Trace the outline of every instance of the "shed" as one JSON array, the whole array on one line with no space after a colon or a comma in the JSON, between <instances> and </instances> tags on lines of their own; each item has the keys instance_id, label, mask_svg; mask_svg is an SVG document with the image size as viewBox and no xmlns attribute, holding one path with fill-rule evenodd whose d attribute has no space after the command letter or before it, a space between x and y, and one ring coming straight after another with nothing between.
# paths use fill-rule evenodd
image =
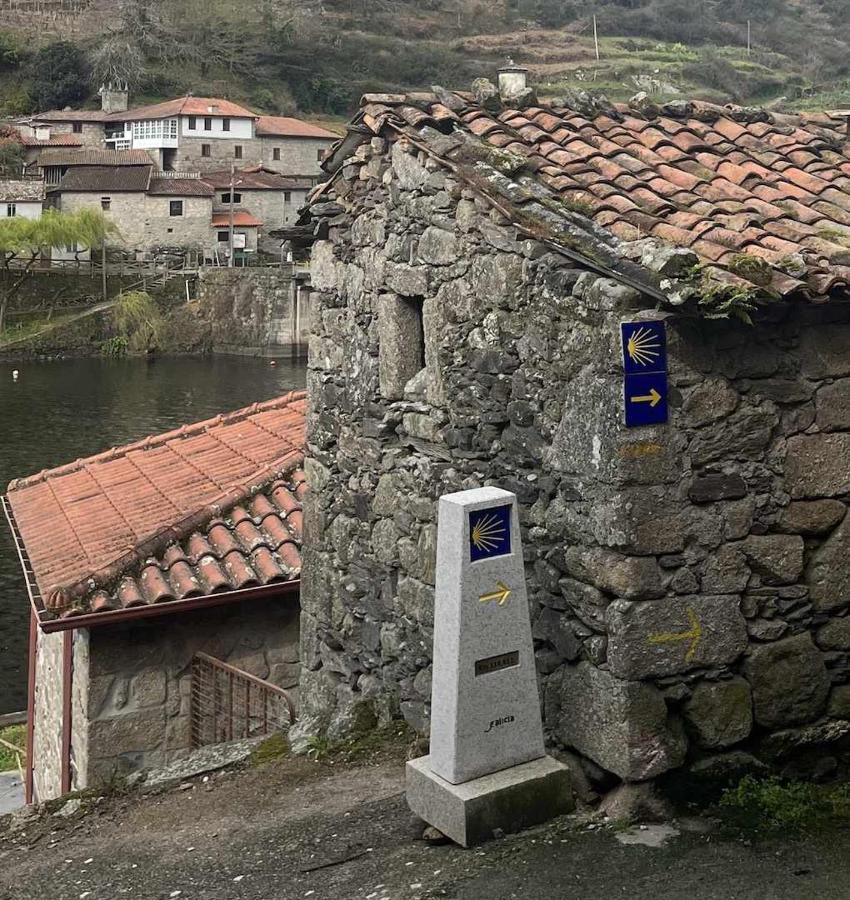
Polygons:
<instances>
[{"instance_id":1,"label":"shed","mask_svg":"<svg viewBox=\"0 0 850 900\"><path fill-rule=\"evenodd\" d=\"M302 470L305 396L298 392L10 483L3 504L23 567L32 612L30 637L27 778L27 799L43 801L69 791L106 784L117 776L161 768L188 755L196 746L267 733L272 727L289 727L289 706L283 690L298 684L298 598L301 570L301 505L306 488Z\"/></svg>"},{"instance_id":2,"label":"shed","mask_svg":"<svg viewBox=\"0 0 850 900\"><path fill-rule=\"evenodd\" d=\"M583 94L543 103L527 88L502 96L485 81L475 91L366 96L347 134L325 162L332 179L314 192L298 233L313 242L308 470L314 487L305 507L312 576L301 597L304 658L301 731L339 733L360 717L402 715L421 732L428 731L437 497L490 483L514 491L519 498L539 679L548 736L625 781L642 781L683 766L695 772L720 771L728 755L800 774L837 757L850 730L850 530L846 517L850 486L850 304L850 167L844 122L825 115L791 115L697 102L612 104Z\"/></svg>"}]
</instances>

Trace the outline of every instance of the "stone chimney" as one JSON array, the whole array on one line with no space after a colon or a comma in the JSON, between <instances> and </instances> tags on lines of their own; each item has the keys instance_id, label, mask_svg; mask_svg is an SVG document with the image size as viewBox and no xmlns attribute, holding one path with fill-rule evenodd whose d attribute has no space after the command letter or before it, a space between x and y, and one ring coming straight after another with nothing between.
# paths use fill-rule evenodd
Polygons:
<instances>
[{"instance_id":1,"label":"stone chimney","mask_svg":"<svg viewBox=\"0 0 850 900\"><path fill-rule=\"evenodd\" d=\"M102 110L107 113L115 113L124 112L129 109L129 88L127 82L116 82L107 84L102 86L99 91L101 98L102 106Z\"/></svg>"},{"instance_id":2,"label":"stone chimney","mask_svg":"<svg viewBox=\"0 0 850 900\"><path fill-rule=\"evenodd\" d=\"M505 105L509 105L518 98L525 96L528 89L528 69L517 65L509 58L506 65L498 70L498 88L501 99Z\"/></svg>"}]
</instances>

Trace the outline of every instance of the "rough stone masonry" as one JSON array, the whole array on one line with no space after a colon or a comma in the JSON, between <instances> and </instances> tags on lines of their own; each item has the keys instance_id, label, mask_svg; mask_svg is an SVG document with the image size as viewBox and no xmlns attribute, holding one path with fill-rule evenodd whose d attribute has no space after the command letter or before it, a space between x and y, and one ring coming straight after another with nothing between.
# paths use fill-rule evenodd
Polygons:
<instances>
[{"instance_id":1,"label":"rough stone masonry","mask_svg":"<svg viewBox=\"0 0 850 900\"><path fill-rule=\"evenodd\" d=\"M582 268L544 239L521 232L468 181L408 140L377 137L357 147L312 210L321 239L314 245L308 476L302 627L302 734L324 731L332 738L399 714L423 734L429 728L437 497L489 484L518 494L538 672L548 741L575 750L623 780L640 782L685 764L699 771L736 759L798 773L829 772L850 725L850 524L846 520L850 475L850 312L838 302L817 307L778 302L750 325L652 311L654 301L632 287ZM668 425L628 431L623 427L619 324L641 318L667 318L671 413ZM643 247L643 258L660 269L671 261Z\"/></svg>"}]
</instances>

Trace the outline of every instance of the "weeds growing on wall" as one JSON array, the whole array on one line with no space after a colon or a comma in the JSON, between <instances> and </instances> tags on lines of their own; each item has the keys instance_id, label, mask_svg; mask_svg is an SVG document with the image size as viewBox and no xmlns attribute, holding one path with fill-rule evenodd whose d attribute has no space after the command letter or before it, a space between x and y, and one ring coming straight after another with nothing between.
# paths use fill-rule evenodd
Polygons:
<instances>
[{"instance_id":1,"label":"weeds growing on wall","mask_svg":"<svg viewBox=\"0 0 850 900\"><path fill-rule=\"evenodd\" d=\"M0 729L0 738L4 743L12 745L19 748L24 753L26 742L26 727L23 725L15 725ZM15 770L18 768L20 757L12 750L0 743L0 772Z\"/></svg>"},{"instance_id":2,"label":"weeds growing on wall","mask_svg":"<svg viewBox=\"0 0 850 900\"><path fill-rule=\"evenodd\" d=\"M164 320L163 315L153 299L147 292L133 291L120 296L113 310L113 318L117 332L117 338L107 343L109 347L104 346L104 352L112 351L110 355L121 355L125 352L149 353L155 351L160 346Z\"/></svg>"}]
</instances>

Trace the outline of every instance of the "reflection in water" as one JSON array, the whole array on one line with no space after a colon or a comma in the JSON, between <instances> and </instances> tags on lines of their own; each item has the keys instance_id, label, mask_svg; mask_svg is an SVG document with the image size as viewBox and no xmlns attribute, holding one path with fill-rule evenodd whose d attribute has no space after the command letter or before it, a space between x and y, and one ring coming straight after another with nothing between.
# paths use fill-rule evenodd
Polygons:
<instances>
[{"instance_id":1,"label":"reflection in water","mask_svg":"<svg viewBox=\"0 0 850 900\"><path fill-rule=\"evenodd\" d=\"M205 357L113 360L95 359L46 362L0 362L0 492L4 492L9 481L157 433L239 408L305 386L304 366L281 361L274 368L265 360L242 357ZM25 708L28 611L25 588L4 516L0 515L0 713ZM19 378L13 381L12 370L19 370Z\"/></svg>"}]
</instances>

